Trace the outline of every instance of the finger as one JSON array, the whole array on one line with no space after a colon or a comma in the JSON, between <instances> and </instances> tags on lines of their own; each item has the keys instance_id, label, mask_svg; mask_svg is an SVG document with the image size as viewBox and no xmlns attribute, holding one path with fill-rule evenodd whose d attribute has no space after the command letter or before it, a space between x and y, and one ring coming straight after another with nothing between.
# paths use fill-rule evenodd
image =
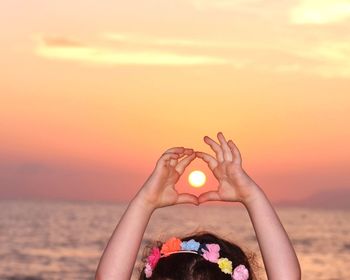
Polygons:
<instances>
[{"instance_id":1,"label":"finger","mask_svg":"<svg viewBox=\"0 0 350 280\"><path fill-rule=\"evenodd\" d=\"M169 164L170 166L175 167L178 163L178 159L170 159Z\"/></svg>"},{"instance_id":2,"label":"finger","mask_svg":"<svg viewBox=\"0 0 350 280\"><path fill-rule=\"evenodd\" d=\"M192 148L184 148L183 152L180 154L179 155L179 159L187 155L190 155L194 153L192 152L194 152Z\"/></svg>"},{"instance_id":3,"label":"finger","mask_svg":"<svg viewBox=\"0 0 350 280\"><path fill-rule=\"evenodd\" d=\"M178 154L172 153L165 153L159 158L158 163L159 164L165 165L170 164L170 160L176 160L176 163L179 156Z\"/></svg>"},{"instance_id":4,"label":"finger","mask_svg":"<svg viewBox=\"0 0 350 280\"><path fill-rule=\"evenodd\" d=\"M180 175L183 174L184 171L189 164L195 159L196 155L195 153L191 153L193 154L189 155L183 159L179 162L177 164L175 168L175 169Z\"/></svg>"},{"instance_id":5,"label":"finger","mask_svg":"<svg viewBox=\"0 0 350 280\"><path fill-rule=\"evenodd\" d=\"M180 194L179 194L177 199L176 204L180 204L189 203L197 205L199 204L198 199L195 195L187 193L182 193Z\"/></svg>"},{"instance_id":6,"label":"finger","mask_svg":"<svg viewBox=\"0 0 350 280\"><path fill-rule=\"evenodd\" d=\"M242 162L242 160L240 152L235 144L234 144L232 140L229 140L228 143L228 145L233 154L233 162L239 164L243 163Z\"/></svg>"},{"instance_id":7,"label":"finger","mask_svg":"<svg viewBox=\"0 0 350 280\"><path fill-rule=\"evenodd\" d=\"M209 201L221 201L221 199L217 191L208 191L210 192L206 192L202 194L198 197L198 201L199 203L203 203Z\"/></svg>"},{"instance_id":8,"label":"finger","mask_svg":"<svg viewBox=\"0 0 350 280\"><path fill-rule=\"evenodd\" d=\"M170 166L175 167L178 163L179 160L187 155L192 155L193 153L193 149L189 148L185 148L183 152L180 154L179 155L179 156L177 160L172 159L170 162Z\"/></svg>"},{"instance_id":9,"label":"finger","mask_svg":"<svg viewBox=\"0 0 350 280\"><path fill-rule=\"evenodd\" d=\"M171 148L165 151L164 154L167 153L175 153L180 154L178 153L183 153L185 149L184 147L174 147L172 148Z\"/></svg>"},{"instance_id":10,"label":"finger","mask_svg":"<svg viewBox=\"0 0 350 280\"><path fill-rule=\"evenodd\" d=\"M210 169L213 170L217 167L218 164L215 158L208 154L203 152L197 152L195 153L198 158L200 158L207 163Z\"/></svg>"},{"instance_id":11,"label":"finger","mask_svg":"<svg viewBox=\"0 0 350 280\"><path fill-rule=\"evenodd\" d=\"M160 160L167 161L171 159L178 159L179 157L179 155L175 153L166 153L162 155L160 159Z\"/></svg>"},{"instance_id":12,"label":"finger","mask_svg":"<svg viewBox=\"0 0 350 280\"><path fill-rule=\"evenodd\" d=\"M193 149L191 148L185 148L184 154L185 154L189 155L193 153Z\"/></svg>"},{"instance_id":13,"label":"finger","mask_svg":"<svg viewBox=\"0 0 350 280\"><path fill-rule=\"evenodd\" d=\"M232 151L231 151L225 138L222 132L219 132L217 135L217 137L221 145L223 152L224 159L228 161L232 161L233 159Z\"/></svg>"},{"instance_id":14,"label":"finger","mask_svg":"<svg viewBox=\"0 0 350 280\"><path fill-rule=\"evenodd\" d=\"M219 144L217 143L209 137L205 135L204 140L212 149L215 152L216 156L218 162L222 162L224 161L223 152Z\"/></svg>"}]
</instances>

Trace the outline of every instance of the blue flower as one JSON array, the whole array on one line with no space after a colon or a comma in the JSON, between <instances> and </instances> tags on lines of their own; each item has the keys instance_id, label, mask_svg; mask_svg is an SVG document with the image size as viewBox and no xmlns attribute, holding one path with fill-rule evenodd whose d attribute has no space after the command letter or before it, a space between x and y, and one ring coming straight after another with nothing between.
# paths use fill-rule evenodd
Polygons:
<instances>
[{"instance_id":1,"label":"blue flower","mask_svg":"<svg viewBox=\"0 0 350 280\"><path fill-rule=\"evenodd\" d=\"M188 241L183 241L181 244L181 249L184 250L194 251L198 251L199 247L200 247L200 243L195 241L196 240L192 239Z\"/></svg>"}]
</instances>

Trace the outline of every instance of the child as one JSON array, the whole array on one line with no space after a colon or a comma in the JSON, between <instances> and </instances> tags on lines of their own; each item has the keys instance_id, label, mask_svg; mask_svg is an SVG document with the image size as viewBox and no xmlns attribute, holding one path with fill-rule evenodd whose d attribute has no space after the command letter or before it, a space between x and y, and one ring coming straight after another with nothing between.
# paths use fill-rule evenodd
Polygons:
<instances>
[{"instance_id":1,"label":"child","mask_svg":"<svg viewBox=\"0 0 350 280\"><path fill-rule=\"evenodd\" d=\"M301 274L298 260L289 238L272 206L262 190L247 174L243 169L241 157L239 150L231 140L227 141L221 132L217 135L219 143L207 136L203 139L215 153L215 157L203 152L195 152L191 149L180 147L168 149L159 159L153 172L133 199L117 225L104 251L96 272L96 280L126 280L130 279L142 238L145 230L153 211L159 208L182 203L190 203L198 205L207 201L216 201L239 202L245 206L248 212L256 234L266 270L268 280L301 280ZM247 257L239 247L210 233L205 233L181 239L173 237L160 246L152 249L139 279L176 280L218 280L222 279L245 280L253 279L253 274ZM196 157L200 158L205 161L219 182L218 190L204 193L198 197L187 193L178 193L174 187L186 168Z\"/></svg>"}]
</instances>

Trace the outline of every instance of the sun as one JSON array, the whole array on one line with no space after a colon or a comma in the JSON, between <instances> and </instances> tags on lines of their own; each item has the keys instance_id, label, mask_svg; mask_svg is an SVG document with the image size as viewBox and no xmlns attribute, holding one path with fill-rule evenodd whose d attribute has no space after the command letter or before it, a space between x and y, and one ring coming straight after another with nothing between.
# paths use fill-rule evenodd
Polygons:
<instances>
[{"instance_id":1,"label":"sun","mask_svg":"<svg viewBox=\"0 0 350 280\"><path fill-rule=\"evenodd\" d=\"M195 170L191 172L188 177L188 181L191 186L195 188L199 188L203 186L205 184L206 180L206 176L203 172L198 170Z\"/></svg>"}]
</instances>

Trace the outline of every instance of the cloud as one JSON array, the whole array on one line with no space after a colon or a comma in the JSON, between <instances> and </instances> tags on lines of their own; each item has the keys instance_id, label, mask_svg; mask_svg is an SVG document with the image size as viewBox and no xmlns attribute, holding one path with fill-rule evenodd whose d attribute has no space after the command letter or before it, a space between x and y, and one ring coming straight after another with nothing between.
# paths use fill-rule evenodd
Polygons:
<instances>
[{"instance_id":1,"label":"cloud","mask_svg":"<svg viewBox=\"0 0 350 280\"><path fill-rule=\"evenodd\" d=\"M307 51L303 50L299 50L297 53L302 56L309 57L316 59L337 62L342 62L346 63L350 65L350 42L325 42L313 47Z\"/></svg>"},{"instance_id":2,"label":"cloud","mask_svg":"<svg viewBox=\"0 0 350 280\"><path fill-rule=\"evenodd\" d=\"M290 17L291 22L295 24L326 24L338 22L345 20L350 18L350 2L347 0L302 0L298 5L291 10Z\"/></svg>"},{"instance_id":3,"label":"cloud","mask_svg":"<svg viewBox=\"0 0 350 280\"><path fill-rule=\"evenodd\" d=\"M108 40L121 43L130 44L141 45L151 47L171 47L175 48L179 47L192 48L222 48L227 49L238 48L243 47L241 43L234 42L214 41L203 40L183 38L165 37L161 38L154 36L132 35L134 34L120 33L107 32L102 34L102 37Z\"/></svg>"},{"instance_id":4,"label":"cloud","mask_svg":"<svg viewBox=\"0 0 350 280\"><path fill-rule=\"evenodd\" d=\"M312 73L328 78L335 77L350 78L350 42L343 41L335 42L328 42L328 41L308 45L301 48L296 48L291 51L295 56L300 58L304 60L301 70L305 72Z\"/></svg>"},{"instance_id":5,"label":"cloud","mask_svg":"<svg viewBox=\"0 0 350 280\"><path fill-rule=\"evenodd\" d=\"M203 65L227 65L239 69L248 69L286 74L291 73L314 75L325 77L337 77L346 78L350 77L350 45L346 40L334 41L315 42L304 44L288 40L280 43L270 44L259 42L239 42L195 39L151 36L128 33L109 33L101 33L102 42L109 47L95 46L65 37L41 36L36 47L36 54L42 57L51 59L73 61L95 65L153 65L180 66Z\"/></svg>"},{"instance_id":6,"label":"cloud","mask_svg":"<svg viewBox=\"0 0 350 280\"><path fill-rule=\"evenodd\" d=\"M74 40L68 38L62 37L51 38L51 37L44 36L39 39L35 50L36 54L42 57L53 59L68 60L101 65L158 65L181 66L201 65L212 64L226 64L227 62L224 58L211 56L212 55L199 55L178 53L170 51L158 50L155 49L133 50L122 48L109 48L97 46L88 46Z\"/></svg>"},{"instance_id":7,"label":"cloud","mask_svg":"<svg viewBox=\"0 0 350 280\"><path fill-rule=\"evenodd\" d=\"M43 35L42 40L46 46L55 47L80 47L84 46L82 43L72 39L59 36L44 36Z\"/></svg>"},{"instance_id":8,"label":"cloud","mask_svg":"<svg viewBox=\"0 0 350 280\"><path fill-rule=\"evenodd\" d=\"M262 2L262 0L193 0L193 4L198 10L217 9L222 9L235 8L239 6L247 5L252 4L256 4Z\"/></svg>"}]
</instances>

